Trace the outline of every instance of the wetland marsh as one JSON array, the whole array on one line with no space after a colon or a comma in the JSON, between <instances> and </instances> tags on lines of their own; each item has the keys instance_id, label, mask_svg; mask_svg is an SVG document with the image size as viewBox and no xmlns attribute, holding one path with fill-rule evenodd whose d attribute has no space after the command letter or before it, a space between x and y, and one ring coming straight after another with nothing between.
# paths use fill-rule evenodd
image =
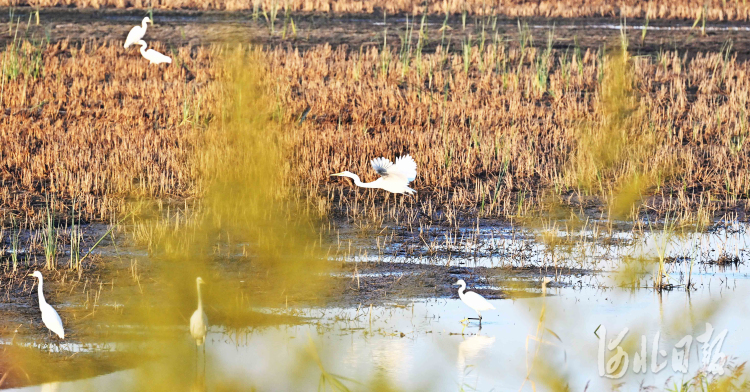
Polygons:
<instances>
[{"instance_id":1,"label":"wetland marsh","mask_svg":"<svg viewBox=\"0 0 750 392\"><path fill-rule=\"evenodd\" d=\"M548 20L532 11L525 19L501 13L483 13L474 4L464 13L332 13L288 11L266 4L239 12L179 10L12 8L1 21L0 153L0 387L18 390L446 390L623 390L748 391L744 365L750 355L747 342L750 181L748 28L739 11L720 21L716 15L740 4L706 6L696 20L674 4L643 20L621 20L571 6L579 13ZM391 159L410 154L417 162L416 196L355 187L349 179L329 176L348 169L369 181L377 176L369 161L381 156ZM151 66L122 44L128 31L147 13L156 21L146 34L150 46L174 58L172 65ZM44 273L44 294L66 325L64 341L48 333L40 318L34 269ZM459 278L495 305L479 326L452 286ZM202 277L202 304L210 325L204 346L197 347L188 330L197 302L196 277ZM623 15L645 16L620 4Z\"/></svg>"}]
</instances>

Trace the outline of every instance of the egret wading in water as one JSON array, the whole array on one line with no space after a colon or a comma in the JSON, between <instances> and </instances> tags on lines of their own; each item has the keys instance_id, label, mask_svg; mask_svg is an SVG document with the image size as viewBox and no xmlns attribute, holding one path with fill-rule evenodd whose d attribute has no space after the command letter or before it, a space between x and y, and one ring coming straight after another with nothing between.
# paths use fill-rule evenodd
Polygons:
<instances>
[{"instance_id":1,"label":"egret wading in water","mask_svg":"<svg viewBox=\"0 0 750 392\"><path fill-rule=\"evenodd\" d=\"M153 21L148 17L144 17L142 21L141 26L134 26L130 31L128 35L124 44L124 48L127 48L136 43L144 37L147 29L147 23L153 24Z\"/></svg>"},{"instance_id":2,"label":"egret wading in water","mask_svg":"<svg viewBox=\"0 0 750 392\"><path fill-rule=\"evenodd\" d=\"M61 318L53 307L46 302L43 292L43 277L40 271L34 271L33 274L28 275L38 278L38 293L39 307L41 311L42 319L43 323L49 330L58 335L60 339L64 339L64 329Z\"/></svg>"},{"instance_id":3,"label":"egret wading in water","mask_svg":"<svg viewBox=\"0 0 750 392\"><path fill-rule=\"evenodd\" d=\"M354 184L359 187L366 188L376 188L383 189L392 193L403 194L412 194L417 192L407 186L415 179L417 174L417 170L416 163L410 155L398 157L394 164L386 158L378 158L371 160L372 168L382 177L372 182L366 183L361 182L359 176L348 171L330 175L337 176L348 177L354 180Z\"/></svg>"},{"instance_id":4,"label":"egret wading in water","mask_svg":"<svg viewBox=\"0 0 750 392\"><path fill-rule=\"evenodd\" d=\"M141 45L140 52L144 58L146 58L152 64L170 63L173 61L170 57L160 53L152 49L145 50L148 45L144 40L139 40L136 44Z\"/></svg>"},{"instance_id":5,"label":"egret wading in water","mask_svg":"<svg viewBox=\"0 0 750 392\"><path fill-rule=\"evenodd\" d=\"M474 292L470 291L465 292L466 284L463 279L459 279L453 286L459 286L458 293L461 300L468 306L477 312L478 318L467 318L470 319L479 320L480 328L482 318L481 311L494 310L495 308L490 302L480 295Z\"/></svg>"},{"instance_id":6,"label":"egret wading in water","mask_svg":"<svg viewBox=\"0 0 750 392\"><path fill-rule=\"evenodd\" d=\"M208 327L208 321L207 316L203 310L201 291L201 285L205 283L200 276L196 280L198 303L198 307L192 315L190 319L190 333L196 342L196 346L202 346L205 354L205 345L204 345Z\"/></svg>"}]
</instances>

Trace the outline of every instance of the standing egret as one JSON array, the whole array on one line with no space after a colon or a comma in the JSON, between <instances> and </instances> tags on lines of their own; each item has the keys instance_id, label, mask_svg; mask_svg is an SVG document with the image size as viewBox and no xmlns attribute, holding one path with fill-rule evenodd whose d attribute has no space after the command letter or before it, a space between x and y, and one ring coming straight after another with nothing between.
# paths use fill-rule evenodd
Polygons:
<instances>
[{"instance_id":1,"label":"standing egret","mask_svg":"<svg viewBox=\"0 0 750 392\"><path fill-rule=\"evenodd\" d=\"M147 23L154 23L149 17L144 17L141 26L134 26L130 31L128 35L124 44L124 48L127 48L136 43L144 37L146 32L147 27Z\"/></svg>"},{"instance_id":2,"label":"standing egret","mask_svg":"<svg viewBox=\"0 0 750 392\"><path fill-rule=\"evenodd\" d=\"M49 330L56 334L62 339L64 339L64 328L61 319L55 309L46 302L43 292L43 277L40 271L34 271L33 274L28 275L38 278L38 293L39 307L41 311L43 323Z\"/></svg>"},{"instance_id":3,"label":"standing egret","mask_svg":"<svg viewBox=\"0 0 750 392\"><path fill-rule=\"evenodd\" d=\"M377 158L372 160L371 164L373 168L382 177L372 182L366 183L362 183L358 175L346 171L339 173L333 174L330 176L340 176L352 178L356 186L367 188L379 188L393 193L408 194L416 193L415 190L408 187L409 183L415 179L417 174L416 167L416 163L410 155L398 157L394 164L386 158Z\"/></svg>"},{"instance_id":4,"label":"standing egret","mask_svg":"<svg viewBox=\"0 0 750 392\"><path fill-rule=\"evenodd\" d=\"M198 307L190 318L190 333L195 340L197 346L204 345L208 327L208 321L207 316L203 310L201 291L201 285L205 283L200 276L196 280L198 299ZM205 345L204 350L205 352Z\"/></svg>"},{"instance_id":5,"label":"standing egret","mask_svg":"<svg viewBox=\"0 0 750 392\"><path fill-rule=\"evenodd\" d=\"M465 281L463 279L459 279L453 286L460 286L458 293L461 300L468 306L477 312L478 318L468 318L470 319L479 320L479 324L481 328L481 319L482 321L481 311L494 310L495 308L490 302L480 295L474 292L470 291L464 292L466 285Z\"/></svg>"},{"instance_id":6,"label":"standing egret","mask_svg":"<svg viewBox=\"0 0 750 392\"><path fill-rule=\"evenodd\" d=\"M138 40L137 44L141 45L140 52L144 58L146 58L152 64L170 63L173 61L170 57L160 53L152 49L146 50L148 44L142 40Z\"/></svg>"}]
</instances>

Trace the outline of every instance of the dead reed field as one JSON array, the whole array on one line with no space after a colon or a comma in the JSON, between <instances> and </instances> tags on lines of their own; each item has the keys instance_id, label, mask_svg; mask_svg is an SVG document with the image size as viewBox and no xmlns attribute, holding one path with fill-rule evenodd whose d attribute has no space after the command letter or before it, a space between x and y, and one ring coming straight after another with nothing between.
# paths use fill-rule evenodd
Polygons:
<instances>
[{"instance_id":1,"label":"dead reed field","mask_svg":"<svg viewBox=\"0 0 750 392\"><path fill-rule=\"evenodd\" d=\"M458 211L468 211L473 216L522 215L542 204L587 204L586 195L597 195L607 214L629 218L642 211L696 211L705 217L717 208L746 207L750 184L747 104L750 92L747 75L750 64L736 62L728 52L700 54L691 59L674 52L663 53L657 58L637 58L622 52L565 51L499 43L472 45L468 41L459 53L438 52L426 55L405 45L398 51L366 47L358 51L321 47L301 53L279 49L269 52L270 74L276 77L279 112L291 123L289 135L298 139L293 161L301 184L316 194L327 194L342 210L377 217L384 192L354 189L349 180L329 179L329 174L349 169L371 182L376 176L368 162L379 155L391 158L410 152L420 167L415 185L420 194L416 200L397 198L409 211L405 217L425 216L450 219ZM359 211L356 206L370 206Z\"/></svg>"},{"instance_id":2,"label":"dead reed field","mask_svg":"<svg viewBox=\"0 0 750 392\"><path fill-rule=\"evenodd\" d=\"M558 1L542 1L528 2L517 0L486 1L482 0L430 0L426 1L406 0L232 0L193 1L188 0L0 0L0 6L7 7L27 6L36 7L57 7L106 8L225 10L231 11L246 10L272 15L283 12L368 13L409 14L447 14L500 15L513 18L532 17L563 18L600 16L629 18L710 20L725 21L745 21L750 19L750 7L743 1L732 1L660 0L644 2L634 0Z\"/></svg>"},{"instance_id":3,"label":"dead reed field","mask_svg":"<svg viewBox=\"0 0 750 392\"><path fill-rule=\"evenodd\" d=\"M64 42L42 47L26 42L10 45L1 53L2 77L0 84L0 146L0 202L3 208L3 222L8 225L12 213L17 223L32 226L44 221L47 207L58 213L68 212L75 199L78 214L84 219L109 221L123 210L125 200L143 196L167 200L184 200L202 194L197 185L193 152L211 115L211 103L215 102L213 56L210 49L180 49L172 54L176 61L169 67L149 67L136 50L127 51L118 44L87 43L80 47L73 47ZM157 43L157 50L168 51Z\"/></svg>"},{"instance_id":4,"label":"dead reed field","mask_svg":"<svg viewBox=\"0 0 750 392\"><path fill-rule=\"evenodd\" d=\"M539 206L574 205L584 209L593 206L609 216L633 217L642 212L686 211L708 219L715 211L736 208L744 212L750 192L748 109L750 63L736 61L729 50L690 57L667 51L656 57L633 57L619 49L603 51L560 50L498 39L466 40L461 48L438 47L435 53L423 54L418 33L399 47L332 48L324 44L301 53L290 48L259 49L266 62L273 117L285 124L284 136L291 145L286 172L290 181L320 214L338 210L351 216L413 220L421 216L454 222L458 216L501 217L539 211ZM175 50L175 63L168 67L148 67L134 50L127 52L116 43L89 43L77 48L64 42L39 48L27 42L7 47L2 55L0 142L1 203L4 225L48 226L49 210L65 215L74 205L82 219L110 221L128 209L130 201L145 198L173 204L201 198L205 189L199 174L206 159L196 152L221 107L220 47ZM347 180L329 178L330 174L350 169L369 181L376 177L368 162L376 156L394 157L408 152L418 161L417 198L384 198L384 192L357 189Z\"/></svg>"}]
</instances>

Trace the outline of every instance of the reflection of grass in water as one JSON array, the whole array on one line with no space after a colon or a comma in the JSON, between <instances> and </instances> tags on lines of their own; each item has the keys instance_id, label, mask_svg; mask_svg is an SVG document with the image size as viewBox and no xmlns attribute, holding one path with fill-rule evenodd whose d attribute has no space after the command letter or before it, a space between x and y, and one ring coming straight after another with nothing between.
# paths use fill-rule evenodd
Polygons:
<instances>
[{"instance_id":1,"label":"reflection of grass in water","mask_svg":"<svg viewBox=\"0 0 750 392\"><path fill-rule=\"evenodd\" d=\"M324 391L329 390L333 392L347 392L351 390L342 381L353 382L355 381L342 376L331 373L326 370L320 358L316 347L311 338L309 338L308 354L318 366L321 372L318 387L318 391Z\"/></svg>"}]
</instances>

